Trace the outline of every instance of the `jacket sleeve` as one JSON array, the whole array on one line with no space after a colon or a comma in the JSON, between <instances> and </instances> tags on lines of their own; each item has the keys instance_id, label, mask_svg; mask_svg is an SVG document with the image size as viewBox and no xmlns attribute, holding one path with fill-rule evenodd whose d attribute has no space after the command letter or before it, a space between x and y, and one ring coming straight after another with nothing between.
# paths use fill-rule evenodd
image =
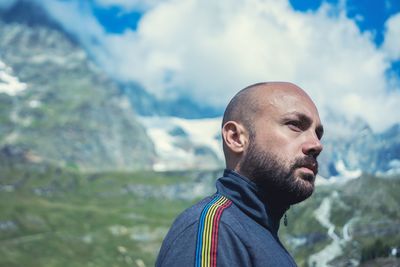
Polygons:
<instances>
[{"instance_id":1,"label":"jacket sleeve","mask_svg":"<svg viewBox=\"0 0 400 267\"><path fill-rule=\"evenodd\" d=\"M228 223L221 222L219 226L218 237L217 257L216 266L221 267L244 266L242 267L252 266L248 246L246 246Z\"/></svg>"},{"instance_id":2,"label":"jacket sleeve","mask_svg":"<svg viewBox=\"0 0 400 267\"><path fill-rule=\"evenodd\" d=\"M249 254L248 249L238 236L227 223L221 222L219 223L217 238L213 240L217 248L216 251L216 255L208 250L210 254L204 253L203 246L206 248L211 244L206 244L206 242L199 242L198 237L198 224L194 224L185 229L171 229L163 243L156 263L156 267L207 266L226 267L239 266L243 267L252 266Z\"/></svg>"}]
</instances>

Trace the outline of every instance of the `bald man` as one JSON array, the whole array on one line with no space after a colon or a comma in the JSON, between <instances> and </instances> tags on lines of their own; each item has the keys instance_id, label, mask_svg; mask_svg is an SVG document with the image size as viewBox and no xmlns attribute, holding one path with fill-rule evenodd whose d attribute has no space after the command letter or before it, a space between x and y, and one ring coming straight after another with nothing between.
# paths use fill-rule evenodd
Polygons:
<instances>
[{"instance_id":1,"label":"bald man","mask_svg":"<svg viewBox=\"0 0 400 267\"><path fill-rule=\"evenodd\" d=\"M224 114L222 126L223 149L227 166L223 175L216 183L217 192L212 196L204 199L181 214L175 221L163 243L155 266L230 266L277 266L296 266L294 260L280 242L278 235L280 220L290 206L306 199L313 193L315 177L318 171L317 157L322 150L321 141L323 130L317 109L310 97L300 88L294 84L283 82L271 82L254 84L240 91L229 103Z\"/></svg>"}]
</instances>

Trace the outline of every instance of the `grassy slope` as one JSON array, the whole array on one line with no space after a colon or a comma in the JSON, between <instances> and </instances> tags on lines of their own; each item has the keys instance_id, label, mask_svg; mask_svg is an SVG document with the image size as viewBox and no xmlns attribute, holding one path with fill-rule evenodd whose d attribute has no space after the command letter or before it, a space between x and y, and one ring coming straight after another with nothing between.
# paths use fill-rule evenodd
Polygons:
<instances>
[{"instance_id":1,"label":"grassy slope","mask_svg":"<svg viewBox=\"0 0 400 267\"><path fill-rule=\"evenodd\" d=\"M83 175L75 172L45 167L37 169L22 170L18 168L2 170L0 178L2 189L0 193L0 266L134 266L142 262L147 266L153 266L162 239L176 215L193 202L189 200L160 199L156 197L143 198L122 190L127 185L143 184L151 185L156 192L162 186L184 180L183 176L141 172L131 174L115 173ZM11 184L16 185L15 191L9 192Z\"/></svg>"},{"instance_id":2,"label":"grassy slope","mask_svg":"<svg viewBox=\"0 0 400 267\"><path fill-rule=\"evenodd\" d=\"M190 193L193 183L199 176L192 173L162 173L147 172L125 173L101 173L83 174L72 170L60 169L47 166L6 161L2 157L0 167L0 266L144 266L153 266L161 241L177 214L194 203L197 199L185 199L174 193L167 194L165 189L185 182ZM400 241L395 232L399 227L400 179L387 180L365 177L341 186L318 188L316 194L308 200L291 208L288 213L289 227L281 227L280 233L284 241L300 266L307 266L308 256L319 251L331 241L326 234L326 228L320 225L313 214L325 197L336 191L336 197L332 198L331 220L336 226L335 232L341 237L342 227L353 217L357 218L351 228L354 242L350 242L343 247L345 254L335 261L335 266L343 266L351 259L361 260L362 256L381 248L398 245ZM288 243L289 237L308 237L308 243L298 246Z\"/></svg>"}]
</instances>

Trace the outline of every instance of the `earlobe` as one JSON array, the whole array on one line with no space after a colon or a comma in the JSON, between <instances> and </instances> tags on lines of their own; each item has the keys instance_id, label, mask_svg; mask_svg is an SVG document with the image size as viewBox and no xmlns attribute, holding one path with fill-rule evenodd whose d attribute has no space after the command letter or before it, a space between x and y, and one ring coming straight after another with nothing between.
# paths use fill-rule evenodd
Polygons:
<instances>
[{"instance_id":1,"label":"earlobe","mask_svg":"<svg viewBox=\"0 0 400 267\"><path fill-rule=\"evenodd\" d=\"M244 128L241 124L234 121L227 121L223 126L222 130L222 134L223 140L225 144L232 152L237 153L241 153L244 151L247 144L247 137L246 132Z\"/></svg>"}]
</instances>

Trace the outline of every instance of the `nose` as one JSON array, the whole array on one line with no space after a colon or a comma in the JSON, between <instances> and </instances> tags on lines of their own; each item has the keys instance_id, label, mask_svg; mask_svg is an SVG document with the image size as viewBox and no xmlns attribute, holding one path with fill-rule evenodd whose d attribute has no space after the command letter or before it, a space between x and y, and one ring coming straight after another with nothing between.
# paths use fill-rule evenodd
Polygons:
<instances>
[{"instance_id":1,"label":"nose","mask_svg":"<svg viewBox=\"0 0 400 267\"><path fill-rule=\"evenodd\" d=\"M313 135L311 139L311 137L303 144L302 151L305 155L313 156L316 159L323 149L323 146L321 142L316 135Z\"/></svg>"}]
</instances>

